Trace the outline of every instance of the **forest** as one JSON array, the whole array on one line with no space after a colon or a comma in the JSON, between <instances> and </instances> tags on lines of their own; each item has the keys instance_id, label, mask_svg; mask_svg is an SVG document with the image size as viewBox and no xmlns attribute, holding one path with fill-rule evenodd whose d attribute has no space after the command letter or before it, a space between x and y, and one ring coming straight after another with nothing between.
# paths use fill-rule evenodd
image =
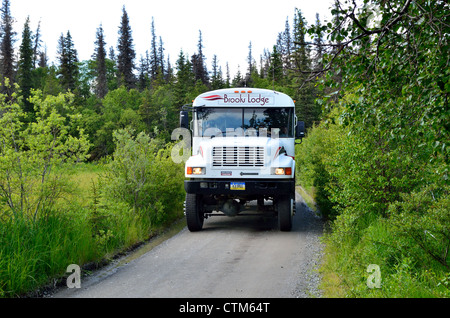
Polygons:
<instances>
[{"instance_id":1,"label":"forest","mask_svg":"<svg viewBox=\"0 0 450 318\"><path fill-rule=\"evenodd\" d=\"M223 71L215 54L209 66L205 62L201 29L195 54L188 56L181 50L174 65L164 55L164 42L156 33L153 18L150 48L137 60L129 17L124 5L118 26L119 38L116 44L106 44L102 24L96 29L91 60L80 61L69 30L60 33L57 61L50 63L43 48L40 30L31 31L29 18L18 33L14 28L10 0L2 0L0 38L0 297L18 297L62 279L68 264L98 266L118 253L144 241L181 217L184 197L183 166L171 160L171 133L178 125L180 108L203 92L214 89L243 86L272 89L286 93L296 100L296 115L307 124L307 137L296 148L296 181L313 200L311 204L328 224L324 238L325 254L321 270L324 297L448 297L450 293L450 205L448 180L450 117L448 102L450 87L449 51L450 9L447 1L377 0L349 1L336 0L331 8L332 20L325 23L316 14L316 20L308 23L299 7L293 11L270 49L254 53L250 40L245 73L238 70L232 79L228 67ZM382 283L375 288L367 282L371 274L366 268L375 263L381 270ZM14 51L17 40L21 45Z\"/></svg>"},{"instance_id":2,"label":"forest","mask_svg":"<svg viewBox=\"0 0 450 318\"><path fill-rule=\"evenodd\" d=\"M79 62L75 45L69 31L61 33L58 43L56 63L49 64L41 38L39 24L36 31L30 30L30 23L28 19L23 27L18 61L14 60L15 55L12 51L13 35L11 13L5 8L2 46L4 51L2 62L3 78L8 78L10 84L17 83L20 87L16 92L29 121L32 122L36 116L34 106L28 99L38 90L42 93L43 98L69 92L74 95L74 107L73 114L80 114L80 120L75 128L84 129L92 145L89 151L89 160L96 160L112 154L114 150L112 131L122 128L131 127L138 132L143 131L155 138L170 142L170 134L177 125L179 111L183 105L191 102L198 94L210 90L231 87L268 87L288 91L294 97L299 96L305 106L299 109L299 116L306 119L310 127L319 117L320 109L314 104L315 92L312 83L299 91L298 84L300 75L295 71L300 65L311 69L318 67L320 56L311 57L305 45L294 44L303 42L306 35L306 22L299 9L294 14L292 30L288 19L284 31L280 33L272 51L265 51L260 55L259 67L253 55L251 41L249 46L247 71L242 75L239 69L232 79L227 63L225 72L218 65L218 57L214 55L210 66L206 65L203 50L205 44L200 29L196 54L188 57L181 49L174 66L164 55L163 38L156 36L154 18L151 24L151 44L149 49L137 60L129 17L124 5L121 21L118 27L119 38L117 45L106 45L102 25L96 30L96 40L92 47L92 59ZM1 91L10 97L13 91L13 87L7 88L3 83Z\"/></svg>"}]
</instances>

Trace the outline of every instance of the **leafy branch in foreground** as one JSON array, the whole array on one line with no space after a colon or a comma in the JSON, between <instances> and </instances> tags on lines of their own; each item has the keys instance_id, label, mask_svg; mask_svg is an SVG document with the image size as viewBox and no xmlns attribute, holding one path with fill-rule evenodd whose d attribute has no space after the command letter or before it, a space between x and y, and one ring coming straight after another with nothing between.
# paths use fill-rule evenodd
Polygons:
<instances>
[{"instance_id":1,"label":"leafy branch in foreground","mask_svg":"<svg viewBox=\"0 0 450 318\"><path fill-rule=\"evenodd\" d=\"M359 127L365 129L366 125L373 125L384 134L382 142L389 142L392 149L402 144L404 139L409 137L415 140L420 147L432 146L436 155L448 163L449 158L450 122L450 110L448 104L450 89L450 65L448 34L450 27L450 4L445 1L436 1L432 2L405 0L388 1L374 0L363 0L363 7L358 7L355 1L337 1L333 10L334 22L326 25L312 26L308 33L328 32L328 42L321 44L327 53L324 58L324 68L310 73L314 76L325 74L322 86L334 89L334 93L343 96L348 92L355 92L359 101L347 105L347 110L343 115L347 123L360 123ZM325 100L333 96L329 94Z\"/></svg>"}]
</instances>

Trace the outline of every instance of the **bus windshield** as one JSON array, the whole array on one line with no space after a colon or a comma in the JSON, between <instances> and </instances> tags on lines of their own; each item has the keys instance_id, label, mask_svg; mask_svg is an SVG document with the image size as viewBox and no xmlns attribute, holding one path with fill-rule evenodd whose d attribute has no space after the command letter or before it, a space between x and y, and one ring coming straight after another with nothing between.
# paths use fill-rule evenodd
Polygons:
<instances>
[{"instance_id":1,"label":"bus windshield","mask_svg":"<svg viewBox=\"0 0 450 318\"><path fill-rule=\"evenodd\" d=\"M196 123L193 134L197 137L240 136L269 136L283 138L294 138L294 118L293 113L294 109L292 107L262 108L209 108L203 107L197 109L195 113Z\"/></svg>"}]
</instances>

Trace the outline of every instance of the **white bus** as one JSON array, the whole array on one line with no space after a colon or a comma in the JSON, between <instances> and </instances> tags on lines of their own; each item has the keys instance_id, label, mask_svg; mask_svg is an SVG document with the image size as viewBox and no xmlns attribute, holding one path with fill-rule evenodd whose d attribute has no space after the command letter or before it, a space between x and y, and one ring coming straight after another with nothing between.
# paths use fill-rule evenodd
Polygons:
<instances>
[{"instance_id":1,"label":"white bus","mask_svg":"<svg viewBox=\"0 0 450 318\"><path fill-rule=\"evenodd\" d=\"M294 101L287 95L279 92L264 89L232 88L212 91L199 95L189 109L192 113L191 120L187 109L180 113L180 127L192 129L192 155L185 164L185 188L186 192L185 213L189 231L201 231L205 218L216 215L236 216L247 215L245 205L250 201L257 201L257 211L278 217L279 228L283 231L290 231L295 210L295 139L304 137L304 123L297 121Z\"/></svg>"}]
</instances>

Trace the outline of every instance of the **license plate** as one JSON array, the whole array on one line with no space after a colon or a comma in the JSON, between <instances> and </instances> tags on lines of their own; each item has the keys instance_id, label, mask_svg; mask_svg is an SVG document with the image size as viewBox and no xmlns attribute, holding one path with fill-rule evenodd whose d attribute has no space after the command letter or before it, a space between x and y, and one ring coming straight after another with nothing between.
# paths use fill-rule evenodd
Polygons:
<instances>
[{"instance_id":1,"label":"license plate","mask_svg":"<svg viewBox=\"0 0 450 318\"><path fill-rule=\"evenodd\" d=\"M231 182L230 187L231 190L245 190L245 182Z\"/></svg>"}]
</instances>

